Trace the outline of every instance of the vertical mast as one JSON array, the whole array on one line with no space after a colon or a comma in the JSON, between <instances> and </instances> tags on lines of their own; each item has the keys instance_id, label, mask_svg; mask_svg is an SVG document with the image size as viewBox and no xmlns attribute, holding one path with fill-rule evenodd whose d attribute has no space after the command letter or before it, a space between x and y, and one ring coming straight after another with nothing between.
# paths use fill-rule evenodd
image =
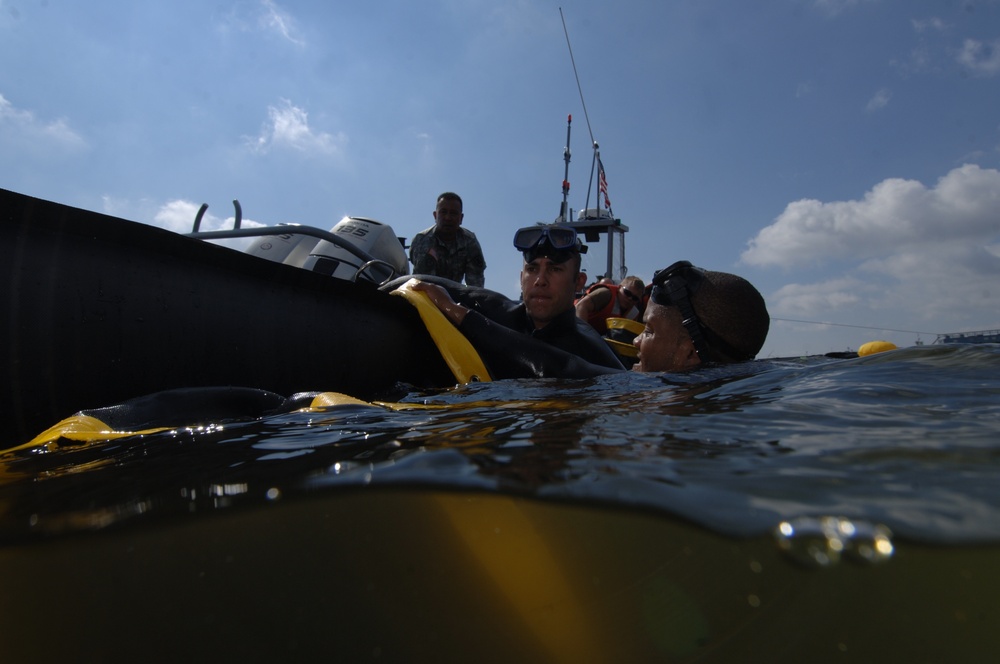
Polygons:
<instances>
[{"instance_id":1,"label":"vertical mast","mask_svg":"<svg viewBox=\"0 0 1000 664\"><path fill-rule=\"evenodd\" d=\"M571 158L570 141L572 115L570 114L567 121L567 134L566 145L564 149L564 158L565 164L564 179L562 183L562 188L563 198L560 209L560 213L557 221L563 223L570 221L569 217L568 202L568 195L570 188L570 184L568 178L569 166Z\"/></svg>"}]
</instances>

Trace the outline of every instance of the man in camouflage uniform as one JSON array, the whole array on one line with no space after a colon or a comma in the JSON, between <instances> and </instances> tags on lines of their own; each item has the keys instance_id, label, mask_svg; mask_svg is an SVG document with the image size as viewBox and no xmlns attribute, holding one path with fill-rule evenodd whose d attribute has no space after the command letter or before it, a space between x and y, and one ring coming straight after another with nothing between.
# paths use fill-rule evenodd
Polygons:
<instances>
[{"instance_id":1,"label":"man in camouflage uniform","mask_svg":"<svg viewBox=\"0 0 1000 664\"><path fill-rule=\"evenodd\" d=\"M461 227L464 216L461 198L456 193L446 192L438 197L434 213L435 225L416 234L411 242L410 257L414 274L435 275L472 286L483 287L485 283L485 270L486 266L481 247L474 233Z\"/></svg>"}]
</instances>

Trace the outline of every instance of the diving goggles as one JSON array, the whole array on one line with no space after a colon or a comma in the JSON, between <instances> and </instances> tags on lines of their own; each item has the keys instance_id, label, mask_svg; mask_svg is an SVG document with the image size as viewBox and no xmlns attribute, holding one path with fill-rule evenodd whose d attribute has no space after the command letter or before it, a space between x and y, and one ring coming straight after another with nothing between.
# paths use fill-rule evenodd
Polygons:
<instances>
[{"instance_id":1,"label":"diving goggles","mask_svg":"<svg viewBox=\"0 0 1000 664\"><path fill-rule=\"evenodd\" d=\"M676 306L680 310L683 325L690 337L700 360L704 363L708 363L710 356L708 346L704 333L704 327L693 308L691 297L700 287L704 280L704 271L687 261L678 261L668 267L654 273L650 298L654 303L664 306Z\"/></svg>"},{"instance_id":2,"label":"diving goggles","mask_svg":"<svg viewBox=\"0 0 1000 664\"><path fill-rule=\"evenodd\" d=\"M516 231L513 242L515 248L523 253L534 249L545 241L555 250L575 250L581 253L586 253L586 247L579 241L575 229L569 227L556 225L538 225L522 228Z\"/></svg>"},{"instance_id":3,"label":"diving goggles","mask_svg":"<svg viewBox=\"0 0 1000 664\"><path fill-rule=\"evenodd\" d=\"M738 350L701 322L695 312L691 301L692 297L707 279L705 271L686 261L680 261L656 272L652 279L650 299L656 304L667 306L676 306L681 313L682 323L690 337L701 362L708 363L712 361L710 348L714 348L717 353L733 361L742 361L750 359L745 352Z\"/></svg>"}]
</instances>

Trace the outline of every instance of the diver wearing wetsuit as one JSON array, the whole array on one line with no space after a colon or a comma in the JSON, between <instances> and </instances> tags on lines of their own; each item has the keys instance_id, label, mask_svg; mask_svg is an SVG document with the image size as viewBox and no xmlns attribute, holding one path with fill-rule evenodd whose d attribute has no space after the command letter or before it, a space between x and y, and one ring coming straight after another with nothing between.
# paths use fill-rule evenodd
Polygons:
<instances>
[{"instance_id":1,"label":"diver wearing wetsuit","mask_svg":"<svg viewBox=\"0 0 1000 664\"><path fill-rule=\"evenodd\" d=\"M770 320L764 299L752 284L737 275L700 269L685 261L678 262L654 274L649 303L644 316L645 329L634 341L639 358L633 370L647 372L667 372L686 371L700 366L737 363L752 360L764 345ZM527 336L483 318L477 312L450 299L446 290L425 283L418 288L428 293L434 303L467 337L490 368L497 370L496 378L551 376L569 378L585 378L624 370L609 363L594 362L585 354L570 354L557 343L550 345L539 341L539 335Z\"/></svg>"},{"instance_id":2,"label":"diver wearing wetsuit","mask_svg":"<svg viewBox=\"0 0 1000 664\"><path fill-rule=\"evenodd\" d=\"M574 302L577 290L582 287L585 276L580 270L581 254L585 249L573 229L556 225L540 226L521 228L515 235L514 245L524 254L521 275L522 299L515 302L498 293L481 288L464 287L453 282L417 275L424 283L416 288L425 292L477 350L495 378L548 377L582 377L625 370L613 350L591 326L576 316ZM546 352L546 345L564 351L568 355Z\"/></svg>"}]
</instances>

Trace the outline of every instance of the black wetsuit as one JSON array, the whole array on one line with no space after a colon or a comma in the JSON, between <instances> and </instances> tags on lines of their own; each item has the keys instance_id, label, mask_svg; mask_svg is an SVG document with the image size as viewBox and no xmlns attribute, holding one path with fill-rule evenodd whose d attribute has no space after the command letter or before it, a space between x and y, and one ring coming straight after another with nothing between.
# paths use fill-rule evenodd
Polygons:
<instances>
[{"instance_id":1,"label":"black wetsuit","mask_svg":"<svg viewBox=\"0 0 1000 664\"><path fill-rule=\"evenodd\" d=\"M455 301L470 310L458 328L479 353L494 379L540 377L584 378L625 370L617 356L604 339L585 321L578 318L572 308L564 312L543 328L536 330L522 303L514 301L499 293L484 288L470 287L440 278L418 276L422 280L442 285Z\"/></svg>"}]
</instances>

